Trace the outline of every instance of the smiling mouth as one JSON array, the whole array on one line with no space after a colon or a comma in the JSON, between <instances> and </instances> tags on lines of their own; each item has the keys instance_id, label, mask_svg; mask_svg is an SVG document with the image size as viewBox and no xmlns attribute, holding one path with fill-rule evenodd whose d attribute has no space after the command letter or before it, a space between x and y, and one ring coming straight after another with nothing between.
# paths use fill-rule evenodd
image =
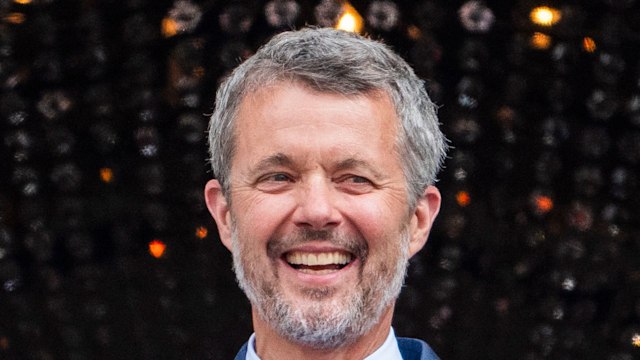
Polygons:
<instances>
[{"instance_id":1,"label":"smiling mouth","mask_svg":"<svg viewBox=\"0 0 640 360\"><path fill-rule=\"evenodd\" d=\"M353 255L347 252L340 251L324 252L313 252L293 251L285 254L284 259L291 267L301 272L308 274L322 275L332 273L341 270L353 260Z\"/></svg>"}]
</instances>

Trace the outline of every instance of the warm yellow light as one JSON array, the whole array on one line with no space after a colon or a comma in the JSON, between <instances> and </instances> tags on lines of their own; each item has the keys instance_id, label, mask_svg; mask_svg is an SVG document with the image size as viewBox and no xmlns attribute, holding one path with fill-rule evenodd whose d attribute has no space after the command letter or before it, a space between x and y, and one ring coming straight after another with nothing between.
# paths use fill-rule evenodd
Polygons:
<instances>
[{"instance_id":1,"label":"warm yellow light","mask_svg":"<svg viewBox=\"0 0 640 360\"><path fill-rule=\"evenodd\" d=\"M632 337L632 345L636 347L640 347L640 334L638 333L634 333Z\"/></svg>"},{"instance_id":2,"label":"warm yellow light","mask_svg":"<svg viewBox=\"0 0 640 360\"><path fill-rule=\"evenodd\" d=\"M590 37L584 37L582 42L583 48L586 52L592 53L598 48L594 39Z\"/></svg>"},{"instance_id":3,"label":"warm yellow light","mask_svg":"<svg viewBox=\"0 0 640 360\"><path fill-rule=\"evenodd\" d=\"M4 18L5 21L12 24L20 24L24 22L26 18L24 14L22 13L9 13L11 14L7 14Z\"/></svg>"},{"instance_id":4,"label":"warm yellow light","mask_svg":"<svg viewBox=\"0 0 640 360\"><path fill-rule=\"evenodd\" d=\"M18 4L25 5L29 4L33 1L31 0L14 0L14 2Z\"/></svg>"},{"instance_id":5,"label":"warm yellow light","mask_svg":"<svg viewBox=\"0 0 640 360\"><path fill-rule=\"evenodd\" d=\"M157 239L152 241L148 244L149 252L153 257L158 258L162 257L166 249L166 245L165 243Z\"/></svg>"},{"instance_id":6,"label":"warm yellow light","mask_svg":"<svg viewBox=\"0 0 640 360\"><path fill-rule=\"evenodd\" d=\"M351 32L355 32L359 33L363 27L363 19L361 15L356 11L356 9L347 2L345 2L342 8L342 14L339 19L337 23L336 28L342 30Z\"/></svg>"},{"instance_id":7,"label":"warm yellow light","mask_svg":"<svg viewBox=\"0 0 640 360\"><path fill-rule=\"evenodd\" d=\"M171 37L177 34L177 24L173 19L169 18L164 18L162 21L161 30L164 37Z\"/></svg>"},{"instance_id":8,"label":"warm yellow light","mask_svg":"<svg viewBox=\"0 0 640 360\"><path fill-rule=\"evenodd\" d=\"M539 32L535 32L532 36L530 40L531 45L535 48L541 50L548 49L551 45L552 40L550 36Z\"/></svg>"},{"instance_id":9,"label":"warm yellow light","mask_svg":"<svg viewBox=\"0 0 640 360\"><path fill-rule=\"evenodd\" d=\"M200 239L204 239L208 234L208 230L207 228L203 226L199 226L198 228L197 226L195 233L196 237Z\"/></svg>"},{"instance_id":10,"label":"warm yellow light","mask_svg":"<svg viewBox=\"0 0 640 360\"><path fill-rule=\"evenodd\" d=\"M100 171L100 179L105 183L111 183L113 180L114 175L113 174L113 170L110 168L101 168Z\"/></svg>"},{"instance_id":11,"label":"warm yellow light","mask_svg":"<svg viewBox=\"0 0 640 360\"><path fill-rule=\"evenodd\" d=\"M530 14L530 18L532 22L538 25L547 26L551 26L555 24L560 20L562 16L561 12L557 9L546 6L541 6L533 9Z\"/></svg>"}]
</instances>

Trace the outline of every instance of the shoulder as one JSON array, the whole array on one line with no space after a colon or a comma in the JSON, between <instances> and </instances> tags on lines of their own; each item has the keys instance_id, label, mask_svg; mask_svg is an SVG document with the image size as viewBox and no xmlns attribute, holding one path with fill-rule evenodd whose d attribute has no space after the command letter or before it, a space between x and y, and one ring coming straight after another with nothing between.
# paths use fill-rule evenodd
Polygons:
<instances>
[{"instance_id":1,"label":"shoulder","mask_svg":"<svg viewBox=\"0 0 640 360\"><path fill-rule=\"evenodd\" d=\"M240 350L236 356L234 360L246 360L247 348L247 343L245 343Z\"/></svg>"},{"instance_id":2,"label":"shoulder","mask_svg":"<svg viewBox=\"0 0 640 360\"><path fill-rule=\"evenodd\" d=\"M424 341L416 339L408 338L403 338L399 337L397 340L400 351L404 360L437 360L439 359L430 347Z\"/></svg>"}]
</instances>

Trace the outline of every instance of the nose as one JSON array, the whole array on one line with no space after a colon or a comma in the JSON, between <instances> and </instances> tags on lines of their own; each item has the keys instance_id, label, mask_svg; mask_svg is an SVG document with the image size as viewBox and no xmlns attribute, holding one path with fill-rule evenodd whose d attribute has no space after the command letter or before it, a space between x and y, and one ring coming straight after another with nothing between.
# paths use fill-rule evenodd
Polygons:
<instances>
[{"instance_id":1,"label":"nose","mask_svg":"<svg viewBox=\"0 0 640 360\"><path fill-rule=\"evenodd\" d=\"M332 190L330 181L324 177L319 176L305 181L297 193L297 207L293 214L293 222L298 226L316 230L321 230L337 226L341 221L341 215L335 205L335 194Z\"/></svg>"}]
</instances>

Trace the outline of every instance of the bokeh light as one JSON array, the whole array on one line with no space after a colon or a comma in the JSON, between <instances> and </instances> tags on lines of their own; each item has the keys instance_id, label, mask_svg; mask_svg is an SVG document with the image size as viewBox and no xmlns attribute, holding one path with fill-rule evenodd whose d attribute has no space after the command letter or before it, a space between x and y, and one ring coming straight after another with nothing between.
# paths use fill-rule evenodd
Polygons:
<instances>
[{"instance_id":1,"label":"bokeh light","mask_svg":"<svg viewBox=\"0 0 640 360\"><path fill-rule=\"evenodd\" d=\"M158 239L157 239L150 241L148 245L149 253L155 258L162 258L165 253L166 248L166 244L162 241Z\"/></svg>"},{"instance_id":2,"label":"bokeh light","mask_svg":"<svg viewBox=\"0 0 640 360\"><path fill-rule=\"evenodd\" d=\"M585 51L591 53L595 52L596 48L597 50L597 45L594 39L590 37L584 37L582 42L582 46L584 50Z\"/></svg>"},{"instance_id":3,"label":"bokeh light","mask_svg":"<svg viewBox=\"0 0 640 360\"><path fill-rule=\"evenodd\" d=\"M531 10L530 14L530 18L532 22L538 25L545 26L551 26L556 24L562 19L562 15L561 11L555 8L546 6L541 6L535 8Z\"/></svg>"},{"instance_id":4,"label":"bokeh light","mask_svg":"<svg viewBox=\"0 0 640 360\"><path fill-rule=\"evenodd\" d=\"M464 207L468 206L471 202L471 198L470 194L466 191L458 191L455 197L457 202L459 206Z\"/></svg>"},{"instance_id":5,"label":"bokeh light","mask_svg":"<svg viewBox=\"0 0 640 360\"><path fill-rule=\"evenodd\" d=\"M545 50L550 48L552 44L552 40L551 36L548 35L540 32L536 32L534 33L533 33L530 39L531 46L536 49L541 50Z\"/></svg>"},{"instance_id":6,"label":"bokeh light","mask_svg":"<svg viewBox=\"0 0 640 360\"><path fill-rule=\"evenodd\" d=\"M113 169L107 167L105 168L101 168L100 171L100 178L102 182L107 183L111 183L114 179Z\"/></svg>"},{"instance_id":7,"label":"bokeh light","mask_svg":"<svg viewBox=\"0 0 640 360\"><path fill-rule=\"evenodd\" d=\"M346 1L343 5L343 11L339 18L337 23L335 27L341 30L358 33L362 31L363 25L363 18L353 6Z\"/></svg>"},{"instance_id":8,"label":"bokeh light","mask_svg":"<svg viewBox=\"0 0 640 360\"><path fill-rule=\"evenodd\" d=\"M204 226L200 226L196 228L195 233L196 237L200 239L203 239L207 237L208 233L208 229Z\"/></svg>"}]
</instances>

